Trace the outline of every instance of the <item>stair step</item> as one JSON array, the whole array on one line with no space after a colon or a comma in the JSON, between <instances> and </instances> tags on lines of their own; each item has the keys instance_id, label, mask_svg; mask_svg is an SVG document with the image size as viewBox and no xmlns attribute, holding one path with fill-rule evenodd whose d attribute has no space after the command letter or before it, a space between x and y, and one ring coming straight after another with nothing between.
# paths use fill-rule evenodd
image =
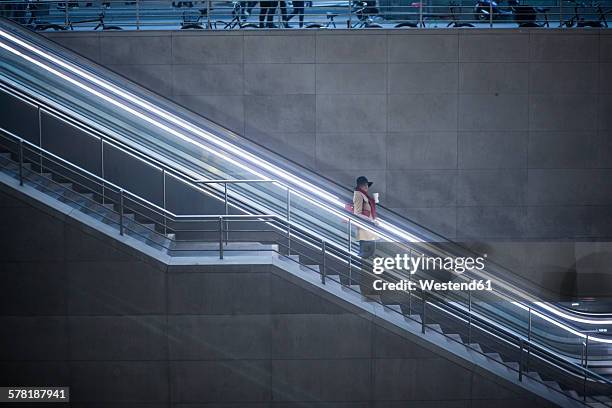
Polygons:
<instances>
[{"instance_id":1,"label":"stair step","mask_svg":"<svg viewBox=\"0 0 612 408\"><path fill-rule=\"evenodd\" d=\"M515 371L519 371L520 365L518 362L514 362L510 361L511 362L504 362L505 365L509 368Z\"/></svg>"},{"instance_id":2,"label":"stair step","mask_svg":"<svg viewBox=\"0 0 612 408\"><path fill-rule=\"evenodd\" d=\"M400 305L394 304L385 304L385 307L401 314L403 314L402 310Z\"/></svg>"},{"instance_id":3,"label":"stair step","mask_svg":"<svg viewBox=\"0 0 612 408\"><path fill-rule=\"evenodd\" d=\"M438 324L426 324L425 326L430 329L431 329L440 333L442 333L442 329L440 325Z\"/></svg>"},{"instance_id":4,"label":"stair step","mask_svg":"<svg viewBox=\"0 0 612 408\"><path fill-rule=\"evenodd\" d=\"M463 344L463 341L460 335L459 334L455 334L451 333L452 334L445 334L447 337L462 344Z\"/></svg>"},{"instance_id":5,"label":"stair step","mask_svg":"<svg viewBox=\"0 0 612 408\"><path fill-rule=\"evenodd\" d=\"M470 342L469 347L479 352L480 353L484 352L483 351L480 345L481 344L475 343L471 343Z\"/></svg>"},{"instance_id":6,"label":"stair step","mask_svg":"<svg viewBox=\"0 0 612 408\"><path fill-rule=\"evenodd\" d=\"M574 390L565 390L566 394L575 399L582 399L582 397Z\"/></svg>"},{"instance_id":7,"label":"stair step","mask_svg":"<svg viewBox=\"0 0 612 408\"><path fill-rule=\"evenodd\" d=\"M556 390L561 391L562 391L562 389L559 384L555 381L544 381L543 383L549 387Z\"/></svg>"},{"instance_id":8,"label":"stair step","mask_svg":"<svg viewBox=\"0 0 612 408\"><path fill-rule=\"evenodd\" d=\"M528 376L538 381L542 381L542 379L539 374L540 373L534 372L528 372L527 375Z\"/></svg>"},{"instance_id":9,"label":"stair step","mask_svg":"<svg viewBox=\"0 0 612 408\"><path fill-rule=\"evenodd\" d=\"M409 316L410 319L417 322L421 323L421 316L416 314L413 314Z\"/></svg>"},{"instance_id":10,"label":"stair step","mask_svg":"<svg viewBox=\"0 0 612 408\"><path fill-rule=\"evenodd\" d=\"M485 353L486 356L494 360L499 361L503 361L499 353Z\"/></svg>"}]
</instances>

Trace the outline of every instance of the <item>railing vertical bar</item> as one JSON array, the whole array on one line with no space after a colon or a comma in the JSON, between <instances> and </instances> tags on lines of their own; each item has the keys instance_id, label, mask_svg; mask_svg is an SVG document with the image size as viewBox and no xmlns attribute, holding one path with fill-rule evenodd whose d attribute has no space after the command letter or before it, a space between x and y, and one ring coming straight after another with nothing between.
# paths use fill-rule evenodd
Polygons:
<instances>
[{"instance_id":1,"label":"railing vertical bar","mask_svg":"<svg viewBox=\"0 0 612 408\"><path fill-rule=\"evenodd\" d=\"M532 310L530 307L528 310L528 339L529 343L527 344L527 348L526 367L526 371L529 371L530 359L531 348L530 346L531 342L532 326Z\"/></svg>"},{"instance_id":2,"label":"railing vertical bar","mask_svg":"<svg viewBox=\"0 0 612 408\"><path fill-rule=\"evenodd\" d=\"M219 216L219 258L222 259L224 258L223 237L223 223L224 221L223 216Z\"/></svg>"},{"instance_id":3,"label":"railing vertical bar","mask_svg":"<svg viewBox=\"0 0 612 408\"><path fill-rule=\"evenodd\" d=\"M523 354L524 344L522 339L519 339L519 371L518 373L519 377L519 381L522 381L523 377Z\"/></svg>"},{"instance_id":4,"label":"railing vertical bar","mask_svg":"<svg viewBox=\"0 0 612 408\"><path fill-rule=\"evenodd\" d=\"M348 284L349 288L352 283L352 256L351 252L352 248L352 221L349 217L347 225L348 240Z\"/></svg>"},{"instance_id":5,"label":"railing vertical bar","mask_svg":"<svg viewBox=\"0 0 612 408\"><path fill-rule=\"evenodd\" d=\"M167 204L166 183L166 170L162 168L163 188L163 206L164 210L167 210ZM164 237L167 237L167 219L166 215L163 216L164 230Z\"/></svg>"},{"instance_id":6,"label":"railing vertical bar","mask_svg":"<svg viewBox=\"0 0 612 408\"><path fill-rule=\"evenodd\" d=\"M39 135L39 147L41 148L39 158L39 167L40 165L39 171L42 176L43 170L43 163L42 142L42 125L41 114L41 110L40 106L37 106L37 114Z\"/></svg>"},{"instance_id":7,"label":"railing vertical bar","mask_svg":"<svg viewBox=\"0 0 612 408\"><path fill-rule=\"evenodd\" d=\"M122 188L119 192L120 195L119 200L119 217L120 231L120 235L124 235L124 192Z\"/></svg>"},{"instance_id":8,"label":"railing vertical bar","mask_svg":"<svg viewBox=\"0 0 612 408\"><path fill-rule=\"evenodd\" d=\"M489 1L489 23L491 29L493 26L493 10L492 1Z\"/></svg>"},{"instance_id":9,"label":"railing vertical bar","mask_svg":"<svg viewBox=\"0 0 612 408\"><path fill-rule=\"evenodd\" d=\"M19 170L19 182L20 186L23 186L23 139L19 139L18 150Z\"/></svg>"},{"instance_id":10,"label":"railing vertical bar","mask_svg":"<svg viewBox=\"0 0 612 408\"><path fill-rule=\"evenodd\" d=\"M140 0L136 0L136 29L139 30L140 30Z\"/></svg>"},{"instance_id":11,"label":"railing vertical bar","mask_svg":"<svg viewBox=\"0 0 612 408\"><path fill-rule=\"evenodd\" d=\"M223 183L224 185L224 213L225 215L229 215L228 201L228 188L227 183ZM225 220L225 243L227 246L227 244L229 240L229 221Z\"/></svg>"},{"instance_id":12,"label":"railing vertical bar","mask_svg":"<svg viewBox=\"0 0 612 408\"><path fill-rule=\"evenodd\" d=\"M469 312L468 319L468 344L471 344L472 330L472 295L471 290L468 290L468 314Z\"/></svg>"},{"instance_id":13,"label":"railing vertical bar","mask_svg":"<svg viewBox=\"0 0 612 408\"><path fill-rule=\"evenodd\" d=\"M290 225L291 217L291 191L287 186L286 203L286 210L287 232L287 245L288 255L291 255L291 223Z\"/></svg>"},{"instance_id":14,"label":"railing vertical bar","mask_svg":"<svg viewBox=\"0 0 612 408\"><path fill-rule=\"evenodd\" d=\"M425 334L426 330L426 308L427 300L426 293L427 292L423 291L422 298L423 304L422 309L421 324L421 328L422 334Z\"/></svg>"},{"instance_id":15,"label":"railing vertical bar","mask_svg":"<svg viewBox=\"0 0 612 408\"><path fill-rule=\"evenodd\" d=\"M322 240L322 252L321 279L323 284L326 284L326 241Z\"/></svg>"},{"instance_id":16,"label":"railing vertical bar","mask_svg":"<svg viewBox=\"0 0 612 408\"><path fill-rule=\"evenodd\" d=\"M206 4L207 10L207 29L212 29L211 18L210 20L211 4L211 0L207 0Z\"/></svg>"}]
</instances>

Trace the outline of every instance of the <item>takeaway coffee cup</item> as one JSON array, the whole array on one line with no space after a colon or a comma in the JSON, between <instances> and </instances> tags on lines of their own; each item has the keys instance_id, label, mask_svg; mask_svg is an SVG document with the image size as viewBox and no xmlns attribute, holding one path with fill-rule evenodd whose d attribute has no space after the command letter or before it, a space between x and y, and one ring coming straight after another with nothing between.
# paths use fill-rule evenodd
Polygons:
<instances>
[{"instance_id":1,"label":"takeaway coffee cup","mask_svg":"<svg viewBox=\"0 0 612 408\"><path fill-rule=\"evenodd\" d=\"M379 203L379 193L373 193L373 197L375 201L375 203Z\"/></svg>"}]
</instances>

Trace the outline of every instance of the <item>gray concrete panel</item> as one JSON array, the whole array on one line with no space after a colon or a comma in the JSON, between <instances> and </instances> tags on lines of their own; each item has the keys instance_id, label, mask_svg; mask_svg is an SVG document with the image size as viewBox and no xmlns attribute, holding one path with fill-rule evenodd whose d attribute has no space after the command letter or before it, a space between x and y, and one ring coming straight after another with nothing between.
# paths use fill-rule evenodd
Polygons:
<instances>
[{"instance_id":1,"label":"gray concrete panel","mask_svg":"<svg viewBox=\"0 0 612 408\"><path fill-rule=\"evenodd\" d=\"M166 316L152 316L133 315L129 316L75 316L69 317L70 349L70 360L115 360L119 361L134 360L164 360L168 358Z\"/></svg>"},{"instance_id":2,"label":"gray concrete panel","mask_svg":"<svg viewBox=\"0 0 612 408\"><path fill-rule=\"evenodd\" d=\"M533 94L529 96L529 125L531 130L579 131L592 130L597 129L597 117L598 97L595 95L579 94ZM607 119L600 118L603 122Z\"/></svg>"},{"instance_id":3,"label":"gray concrete panel","mask_svg":"<svg viewBox=\"0 0 612 408\"><path fill-rule=\"evenodd\" d=\"M408 130L415 131L452 131L457 129L457 98L456 94L405 94L401 95L388 95L388 130L394 132L400 132Z\"/></svg>"},{"instance_id":4,"label":"gray concrete panel","mask_svg":"<svg viewBox=\"0 0 612 408\"><path fill-rule=\"evenodd\" d=\"M528 101L529 99L527 94L496 94L492 95L476 94L459 94L458 121L458 126L459 130L515 131L527 130L529 125L529 108Z\"/></svg>"},{"instance_id":5,"label":"gray concrete panel","mask_svg":"<svg viewBox=\"0 0 612 408\"><path fill-rule=\"evenodd\" d=\"M265 36L254 34L244 36L244 61L247 63L311 63L315 62L315 39L313 35L275 35Z\"/></svg>"},{"instance_id":6,"label":"gray concrete panel","mask_svg":"<svg viewBox=\"0 0 612 408\"><path fill-rule=\"evenodd\" d=\"M267 313L270 308L270 285L268 275L260 273L226 273L174 273L169 275L168 282L168 303L169 313L176 314L200 314L204 315L221 314L258 314Z\"/></svg>"},{"instance_id":7,"label":"gray concrete panel","mask_svg":"<svg viewBox=\"0 0 612 408\"><path fill-rule=\"evenodd\" d=\"M331 94L385 94L387 86L387 65L383 63L321 63L316 65L316 92L318 95Z\"/></svg>"},{"instance_id":8,"label":"gray concrete panel","mask_svg":"<svg viewBox=\"0 0 612 408\"><path fill-rule=\"evenodd\" d=\"M454 206L450 206L446 207L433 207L411 208L391 208L396 212L406 217L410 220L435 232L447 238L451 239L456 236L456 216L457 208Z\"/></svg>"},{"instance_id":9,"label":"gray concrete panel","mask_svg":"<svg viewBox=\"0 0 612 408\"><path fill-rule=\"evenodd\" d=\"M230 35L217 35L209 37L204 40L199 35L172 35L172 64L230 64L243 62L243 45L244 41L242 36Z\"/></svg>"},{"instance_id":10,"label":"gray concrete panel","mask_svg":"<svg viewBox=\"0 0 612 408\"><path fill-rule=\"evenodd\" d=\"M205 402L209 403L216 402L246 402L271 401L270 385L271 381L271 369L269 360L234 360L221 362L213 361L176 361L171 363L171 378L172 400L176 402L187 403Z\"/></svg>"},{"instance_id":11,"label":"gray concrete panel","mask_svg":"<svg viewBox=\"0 0 612 408\"><path fill-rule=\"evenodd\" d=\"M579 34L569 33L533 33L530 37L529 45L530 53L530 59L533 61L568 61L572 62L579 61L584 62L599 61L599 53L597 41L594 41L597 35L596 31L592 33L584 32Z\"/></svg>"},{"instance_id":12,"label":"gray concrete panel","mask_svg":"<svg viewBox=\"0 0 612 408\"><path fill-rule=\"evenodd\" d=\"M315 64L287 64L277 63L275 64L244 64L244 93L247 95L280 95L303 94L315 94Z\"/></svg>"},{"instance_id":13,"label":"gray concrete panel","mask_svg":"<svg viewBox=\"0 0 612 408\"><path fill-rule=\"evenodd\" d=\"M274 315L272 322L271 348L273 359L327 359L370 358L372 350L372 328L369 321L358 316L350 314L298 315L290 314Z\"/></svg>"},{"instance_id":14,"label":"gray concrete panel","mask_svg":"<svg viewBox=\"0 0 612 408\"><path fill-rule=\"evenodd\" d=\"M276 401L365 401L370 400L370 381L371 363L369 359L334 359L332 360L272 360L272 398Z\"/></svg>"},{"instance_id":15,"label":"gray concrete panel","mask_svg":"<svg viewBox=\"0 0 612 408\"><path fill-rule=\"evenodd\" d=\"M0 274L0 314L16 316L25 315L61 315L65 313L66 307L66 276L63 263L59 262L38 262L8 263L4 260Z\"/></svg>"},{"instance_id":16,"label":"gray concrete panel","mask_svg":"<svg viewBox=\"0 0 612 408\"><path fill-rule=\"evenodd\" d=\"M426 93L430 94L441 93L446 94L456 92L458 87L458 63L405 63L403 64L388 64L389 72L388 91L390 94L415 93Z\"/></svg>"},{"instance_id":17,"label":"gray concrete panel","mask_svg":"<svg viewBox=\"0 0 612 408\"><path fill-rule=\"evenodd\" d=\"M358 170L385 169L387 162L385 151L385 133L354 133L318 133L316 147L317 167L321 169L355 169L358 173ZM346 146L352 146L349 151Z\"/></svg>"},{"instance_id":18,"label":"gray concrete panel","mask_svg":"<svg viewBox=\"0 0 612 408\"><path fill-rule=\"evenodd\" d=\"M115 35L101 36L100 41L100 62L103 64L115 65L120 64L151 64L155 65L164 64L170 64L172 60L172 47L170 35L149 35L140 33L138 36L132 35Z\"/></svg>"},{"instance_id":19,"label":"gray concrete panel","mask_svg":"<svg viewBox=\"0 0 612 408\"><path fill-rule=\"evenodd\" d=\"M564 93L595 94L599 92L599 72L599 64L595 63L575 62L576 60L572 58L572 62L547 62L533 63L529 64L529 89L531 93L540 93L553 94Z\"/></svg>"},{"instance_id":20,"label":"gray concrete panel","mask_svg":"<svg viewBox=\"0 0 612 408\"><path fill-rule=\"evenodd\" d=\"M103 361L97 362L79 361L70 363L71 377L71 402L105 402L109 403L122 402L167 402L169 397L168 380L168 362L134 361L129 362L115 361Z\"/></svg>"},{"instance_id":21,"label":"gray concrete panel","mask_svg":"<svg viewBox=\"0 0 612 408\"><path fill-rule=\"evenodd\" d=\"M272 322L270 315L230 315L208 316L194 316L178 315L168 317L169 337L169 354L171 360L232 360L255 359L267 359L271 358Z\"/></svg>"},{"instance_id":22,"label":"gray concrete panel","mask_svg":"<svg viewBox=\"0 0 612 408\"><path fill-rule=\"evenodd\" d=\"M314 132L315 128L315 95L285 95L283 96L249 96L245 97L245 131L248 138L253 134L263 133L288 132Z\"/></svg>"},{"instance_id":23,"label":"gray concrete panel","mask_svg":"<svg viewBox=\"0 0 612 408\"><path fill-rule=\"evenodd\" d=\"M388 133L386 142L387 156L387 168L395 170L406 169L453 169L457 167L457 132L410 132L408 133Z\"/></svg>"},{"instance_id":24,"label":"gray concrete panel","mask_svg":"<svg viewBox=\"0 0 612 408\"><path fill-rule=\"evenodd\" d=\"M598 151L601 147L596 131L587 131L565 132L561 131L541 132L532 131L529 135L529 157L528 166L531 168L554 168L558 169L563 168L592 168L597 167L601 164L597 161Z\"/></svg>"},{"instance_id":25,"label":"gray concrete panel","mask_svg":"<svg viewBox=\"0 0 612 408\"><path fill-rule=\"evenodd\" d=\"M529 90L529 64L525 63L497 62L466 62L459 64L459 92L464 93L483 93L487 94L498 93L527 93Z\"/></svg>"},{"instance_id":26,"label":"gray concrete panel","mask_svg":"<svg viewBox=\"0 0 612 408\"><path fill-rule=\"evenodd\" d=\"M382 35L352 34L348 35L344 34L340 35L333 33L328 35L322 34L316 36L316 63L373 63L386 61L387 53L387 41L386 36Z\"/></svg>"},{"instance_id":27,"label":"gray concrete panel","mask_svg":"<svg viewBox=\"0 0 612 408\"><path fill-rule=\"evenodd\" d=\"M244 91L243 66L240 64L218 64L196 65L195 64L185 65L173 65L172 80L173 94L177 96L184 95L242 95Z\"/></svg>"},{"instance_id":28,"label":"gray concrete panel","mask_svg":"<svg viewBox=\"0 0 612 408\"><path fill-rule=\"evenodd\" d=\"M393 208L404 207L438 207L455 205L456 201L456 170L416 170L412 171L387 171L387 188L388 206ZM393 189L388 187L393 185Z\"/></svg>"},{"instance_id":29,"label":"gray concrete panel","mask_svg":"<svg viewBox=\"0 0 612 408\"><path fill-rule=\"evenodd\" d=\"M67 331L67 322L65 317L37 316L26 317L22 316L13 316L9 317L0 317L0 322L4 334L0 337L0 360L4 361L17 360L36 360L40 361L49 360L66 360L68 356L69 345Z\"/></svg>"},{"instance_id":30,"label":"gray concrete panel","mask_svg":"<svg viewBox=\"0 0 612 408\"><path fill-rule=\"evenodd\" d=\"M486 207L475 206L471 207L457 207L457 238L476 238L480 237L503 238L519 238L523 236L525 230L526 214L524 207L497 207L490 206Z\"/></svg>"},{"instance_id":31,"label":"gray concrete panel","mask_svg":"<svg viewBox=\"0 0 612 408\"><path fill-rule=\"evenodd\" d=\"M316 100L316 128L318 132L374 132L386 130L387 102L387 97L384 95L317 95Z\"/></svg>"},{"instance_id":32,"label":"gray concrete panel","mask_svg":"<svg viewBox=\"0 0 612 408\"><path fill-rule=\"evenodd\" d=\"M527 170L523 169L496 169L488 170L460 170L457 175L457 205L462 206L496 206L513 206L511 205L519 206L524 205L526 197L527 174Z\"/></svg>"},{"instance_id":33,"label":"gray concrete panel","mask_svg":"<svg viewBox=\"0 0 612 408\"><path fill-rule=\"evenodd\" d=\"M429 62L456 62L458 57L458 36L456 32L451 32L443 34L435 34L419 35L412 33L397 35L388 35L388 56L389 54L388 62L392 63Z\"/></svg>"},{"instance_id":34,"label":"gray concrete panel","mask_svg":"<svg viewBox=\"0 0 612 408\"><path fill-rule=\"evenodd\" d=\"M466 169L473 168L523 168L527 166L528 146L528 133L524 131L515 132L497 131L463 131L458 133L458 167Z\"/></svg>"},{"instance_id":35,"label":"gray concrete panel","mask_svg":"<svg viewBox=\"0 0 612 408\"><path fill-rule=\"evenodd\" d=\"M470 395L471 373L467 369L443 359L377 359L373 361L374 377L375 381L374 388L374 398L390 400L438 400L469 399ZM433 382L431 378L437 378Z\"/></svg>"},{"instance_id":36,"label":"gray concrete panel","mask_svg":"<svg viewBox=\"0 0 612 408\"><path fill-rule=\"evenodd\" d=\"M526 33L471 33L463 32L458 35L459 39L459 60L463 62L526 62L529 58L529 44L530 36Z\"/></svg>"},{"instance_id":37,"label":"gray concrete panel","mask_svg":"<svg viewBox=\"0 0 612 408\"><path fill-rule=\"evenodd\" d=\"M165 312L165 280L163 271L157 269L142 262L134 261L126 262L95 261L91 262L66 262L69 283L68 292L68 313L74 315L114 315L137 314L160 314Z\"/></svg>"}]
</instances>

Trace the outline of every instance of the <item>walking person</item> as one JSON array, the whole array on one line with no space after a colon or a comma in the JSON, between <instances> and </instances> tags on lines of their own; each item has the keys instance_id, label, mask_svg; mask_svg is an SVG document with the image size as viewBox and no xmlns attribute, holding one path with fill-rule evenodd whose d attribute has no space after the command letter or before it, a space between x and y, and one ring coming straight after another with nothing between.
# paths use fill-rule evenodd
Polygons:
<instances>
[{"instance_id":1,"label":"walking person","mask_svg":"<svg viewBox=\"0 0 612 408\"><path fill-rule=\"evenodd\" d=\"M259 28L273 28L273 18L276 7L276 1L263 1L263 0L259 2L260 6L259 19Z\"/></svg>"},{"instance_id":2,"label":"walking person","mask_svg":"<svg viewBox=\"0 0 612 408\"><path fill-rule=\"evenodd\" d=\"M357 178L353 198L353 210L354 214L371 222L376 222L376 201L373 195L369 194L369 188L373 183L368 180L364 175ZM359 255L363 260L373 258L376 250L376 243L377 235L371 231L361 228L357 228L357 238L359 242ZM363 273L360 277L359 282L361 289L361 293L365 296L375 294L373 287L374 279L369 268L362 267Z\"/></svg>"},{"instance_id":3,"label":"walking person","mask_svg":"<svg viewBox=\"0 0 612 408\"><path fill-rule=\"evenodd\" d=\"M292 13L288 16L287 21L291 20L293 17L297 15L299 19L299 28L303 28L304 19L305 1L301 0L295 0L293 1L292 2L293 8Z\"/></svg>"}]
</instances>

